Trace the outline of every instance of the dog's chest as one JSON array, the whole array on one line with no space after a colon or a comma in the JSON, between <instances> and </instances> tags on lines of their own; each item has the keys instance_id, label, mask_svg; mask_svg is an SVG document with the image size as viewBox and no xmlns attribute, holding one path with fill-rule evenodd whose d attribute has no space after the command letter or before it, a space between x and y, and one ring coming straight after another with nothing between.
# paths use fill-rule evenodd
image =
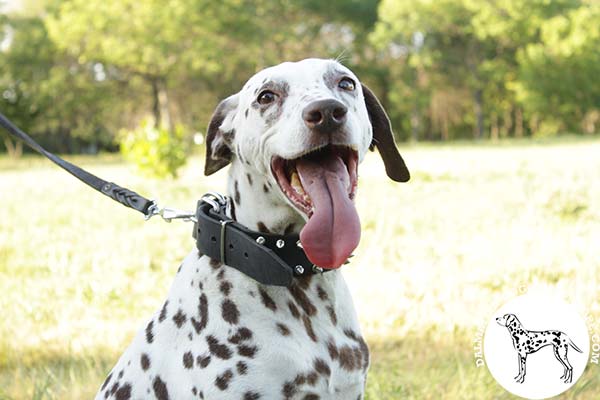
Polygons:
<instances>
[{"instance_id":1,"label":"dog's chest","mask_svg":"<svg viewBox=\"0 0 600 400\"><path fill-rule=\"evenodd\" d=\"M114 389L113 396L128 384L132 398L165 393L172 399L202 398L210 399L355 399L362 395L369 361L368 348L361 336L351 298L340 274L333 272L298 282L290 288L264 287L233 269L192 253L183 263L164 305L138 335L112 372L113 377L101 394Z\"/></svg>"}]
</instances>

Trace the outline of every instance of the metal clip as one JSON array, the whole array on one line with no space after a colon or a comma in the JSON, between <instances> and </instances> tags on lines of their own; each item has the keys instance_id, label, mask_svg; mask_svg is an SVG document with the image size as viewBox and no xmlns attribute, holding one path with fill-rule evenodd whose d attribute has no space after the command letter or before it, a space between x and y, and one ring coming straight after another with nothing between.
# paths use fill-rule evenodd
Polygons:
<instances>
[{"instance_id":1,"label":"metal clip","mask_svg":"<svg viewBox=\"0 0 600 400\"><path fill-rule=\"evenodd\" d=\"M164 221L170 223L174 219L180 219L186 222L197 222L195 214L188 211L184 211L171 208L167 207L159 207L157 203L153 201L151 206L149 207L146 215L144 220L148 220L156 215L160 215Z\"/></svg>"},{"instance_id":2,"label":"metal clip","mask_svg":"<svg viewBox=\"0 0 600 400\"><path fill-rule=\"evenodd\" d=\"M174 219L181 219L186 222L197 222L195 214L188 211L184 211L166 207L165 207L160 210L159 214L166 222L170 222Z\"/></svg>"}]
</instances>

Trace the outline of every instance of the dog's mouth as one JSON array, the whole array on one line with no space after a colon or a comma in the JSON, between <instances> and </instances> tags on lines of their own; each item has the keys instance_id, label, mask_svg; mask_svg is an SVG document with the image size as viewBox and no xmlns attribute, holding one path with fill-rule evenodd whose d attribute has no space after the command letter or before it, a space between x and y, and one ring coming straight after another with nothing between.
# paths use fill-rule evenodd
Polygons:
<instances>
[{"instance_id":1,"label":"dog's mouth","mask_svg":"<svg viewBox=\"0 0 600 400\"><path fill-rule=\"evenodd\" d=\"M345 146L329 145L311 151L293 159L274 157L271 163L272 172L281 190L294 206L308 217L308 221L300 233L300 240L307 257L316 265L327 269L338 268L346 261L358 244L360 237L360 223L353 201L356 192L357 182L358 154L356 150Z\"/></svg>"}]
</instances>

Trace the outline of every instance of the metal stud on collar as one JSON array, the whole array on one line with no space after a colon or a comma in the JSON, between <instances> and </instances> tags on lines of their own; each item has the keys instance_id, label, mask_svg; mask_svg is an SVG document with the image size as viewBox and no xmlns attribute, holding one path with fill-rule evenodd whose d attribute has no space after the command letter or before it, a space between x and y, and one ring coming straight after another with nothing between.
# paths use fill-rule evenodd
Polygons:
<instances>
[{"instance_id":1,"label":"metal stud on collar","mask_svg":"<svg viewBox=\"0 0 600 400\"><path fill-rule=\"evenodd\" d=\"M323 273L323 268L315 265L313 265L312 269L314 273Z\"/></svg>"},{"instance_id":2,"label":"metal stud on collar","mask_svg":"<svg viewBox=\"0 0 600 400\"><path fill-rule=\"evenodd\" d=\"M266 241L264 237L263 236L259 236L256 240L257 243L261 245L263 245L265 242Z\"/></svg>"},{"instance_id":3,"label":"metal stud on collar","mask_svg":"<svg viewBox=\"0 0 600 400\"><path fill-rule=\"evenodd\" d=\"M285 241L281 239L277 240L276 244L277 248L283 248L285 244Z\"/></svg>"},{"instance_id":4,"label":"metal stud on collar","mask_svg":"<svg viewBox=\"0 0 600 400\"><path fill-rule=\"evenodd\" d=\"M304 269L302 265L296 265L294 269L294 270L296 273L296 274L300 275L304 273Z\"/></svg>"}]
</instances>

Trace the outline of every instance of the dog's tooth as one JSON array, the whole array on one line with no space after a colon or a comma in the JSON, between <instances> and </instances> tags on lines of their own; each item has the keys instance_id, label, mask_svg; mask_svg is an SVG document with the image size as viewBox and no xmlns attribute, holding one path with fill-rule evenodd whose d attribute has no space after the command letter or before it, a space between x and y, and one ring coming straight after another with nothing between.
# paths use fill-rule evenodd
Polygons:
<instances>
[{"instance_id":1,"label":"dog's tooth","mask_svg":"<svg viewBox=\"0 0 600 400\"><path fill-rule=\"evenodd\" d=\"M304 195L305 193L304 189L299 178L298 174L294 171L291 176L290 183L291 186L300 194Z\"/></svg>"}]
</instances>

